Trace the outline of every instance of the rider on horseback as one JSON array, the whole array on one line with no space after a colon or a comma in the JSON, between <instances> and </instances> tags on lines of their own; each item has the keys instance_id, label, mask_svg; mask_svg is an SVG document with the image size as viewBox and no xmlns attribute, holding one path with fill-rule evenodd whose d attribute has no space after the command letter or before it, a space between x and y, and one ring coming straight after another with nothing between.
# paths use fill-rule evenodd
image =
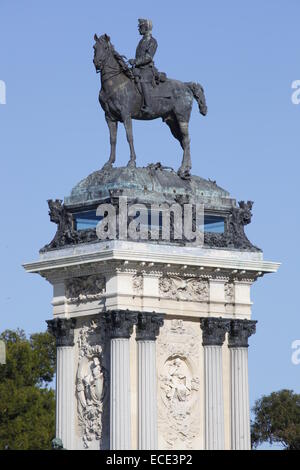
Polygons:
<instances>
[{"instance_id":1,"label":"rider on horseback","mask_svg":"<svg viewBox=\"0 0 300 470\"><path fill-rule=\"evenodd\" d=\"M135 59L130 59L129 62L133 67L133 73L135 77L135 81L144 100L142 111L146 112L151 112L150 104L151 102L151 94L150 87L155 87L156 71L153 60L157 47L157 41L152 35L152 21L145 19L139 19L139 32L143 37L137 46Z\"/></svg>"}]
</instances>

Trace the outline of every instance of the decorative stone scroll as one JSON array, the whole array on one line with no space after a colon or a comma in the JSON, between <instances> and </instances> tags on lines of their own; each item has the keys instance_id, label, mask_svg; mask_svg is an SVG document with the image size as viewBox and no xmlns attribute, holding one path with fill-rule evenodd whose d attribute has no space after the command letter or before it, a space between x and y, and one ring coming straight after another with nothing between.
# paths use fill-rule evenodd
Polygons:
<instances>
[{"instance_id":1,"label":"decorative stone scroll","mask_svg":"<svg viewBox=\"0 0 300 470\"><path fill-rule=\"evenodd\" d=\"M170 322L166 322L157 340L158 356L160 399L158 407L158 419L159 427L164 438L167 449L177 449L182 448L191 449L195 438L199 435L199 393L200 381L197 375L199 356L199 338L195 331L191 325L184 325L183 321L179 319L175 319Z\"/></svg>"},{"instance_id":2,"label":"decorative stone scroll","mask_svg":"<svg viewBox=\"0 0 300 470\"><path fill-rule=\"evenodd\" d=\"M103 421L109 417L103 415L104 411L104 407L108 394L108 367L104 360L105 336L105 323L103 319L91 320L79 330L77 344L78 344L79 356L76 378L76 389L77 403L78 421L84 446L86 448L90 447L92 441L102 441L102 433Z\"/></svg>"},{"instance_id":3,"label":"decorative stone scroll","mask_svg":"<svg viewBox=\"0 0 300 470\"><path fill-rule=\"evenodd\" d=\"M235 300L235 287L234 283L230 282L226 282L224 286L225 292L225 302L231 304L233 304Z\"/></svg>"},{"instance_id":4,"label":"decorative stone scroll","mask_svg":"<svg viewBox=\"0 0 300 470\"><path fill-rule=\"evenodd\" d=\"M133 276L132 281L133 292L137 295L141 295L143 292L143 275L141 274L135 274L137 275Z\"/></svg>"},{"instance_id":5,"label":"decorative stone scroll","mask_svg":"<svg viewBox=\"0 0 300 470\"><path fill-rule=\"evenodd\" d=\"M99 275L90 275L88 276L76 277L66 281L66 296L68 303L78 303L92 301L99 299L102 297L105 291L105 278Z\"/></svg>"},{"instance_id":6,"label":"decorative stone scroll","mask_svg":"<svg viewBox=\"0 0 300 470\"><path fill-rule=\"evenodd\" d=\"M175 276L162 276L159 281L159 293L162 298L170 298L178 300L201 301L207 302L209 298L209 284L207 279L199 278L186 278Z\"/></svg>"}]
</instances>

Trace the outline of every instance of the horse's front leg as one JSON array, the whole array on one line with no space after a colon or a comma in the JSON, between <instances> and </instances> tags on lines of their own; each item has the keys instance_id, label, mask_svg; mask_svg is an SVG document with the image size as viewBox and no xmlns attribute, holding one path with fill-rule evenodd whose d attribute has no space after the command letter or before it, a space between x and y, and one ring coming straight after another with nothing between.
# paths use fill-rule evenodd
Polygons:
<instances>
[{"instance_id":1,"label":"horse's front leg","mask_svg":"<svg viewBox=\"0 0 300 470\"><path fill-rule=\"evenodd\" d=\"M106 117L106 121L109 129L110 135L110 147L111 147L109 160L107 161L103 167L104 168L111 168L116 158L116 152L117 132L117 125L118 125L117 121L114 121Z\"/></svg>"},{"instance_id":2,"label":"horse's front leg","mask_svg":"<svg viewBox=\"0 0 300 470\"><path fill-rule=\"evenodd\" d=\"M129 144L130 150L130 159L127 165L129 167L136 167L136 156L134 148L133 140L132 125L132 120L130 116L127 116L123 118L124 128L125 126L127 140Z\"/></svg>"}]
</instances>

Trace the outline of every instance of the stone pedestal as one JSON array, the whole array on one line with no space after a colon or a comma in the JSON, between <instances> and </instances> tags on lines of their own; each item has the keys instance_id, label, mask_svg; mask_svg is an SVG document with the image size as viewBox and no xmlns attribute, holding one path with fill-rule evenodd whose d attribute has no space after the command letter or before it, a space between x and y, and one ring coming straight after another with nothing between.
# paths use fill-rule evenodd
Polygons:
<instances>
[{"instance_id":1,"label":"stone pedestal","mask_svg":"<svg viewBox=\"0 0 300 470\"><path fill-rule=\"evenodd\" d=\"M39 272L54 285L53 311L54 319L49 322L49 328L57 336L57 435L68 449L248 449L250 445L247 355L247 340L254 327L250 319L251 311L250 286L264 272L276 271L277 265L263 261L262 254L220 250L152 245L132 242L110 241L55 250L43 254L38 262L26 265L28 272Z\"/></svg>"},{"instance_id":2,"label":"stone pedestal","mask_svg":"<svg viewBox=\"0 0 300 470\"><path fill-rule=\"evenodd\" d=\"M78 183L64 200L48 200L50 218L57 226L57 231L52 241L41 250L39 260L25 265L26 272L42 275L53 287L53 318L48 325L57 338L57 434L66 449L110 449L114 450L157 449L189 451L193 449L248 449L250 445L247 355L247 340L254 328L251 318L251 285L265 274L276 272L280 264L264 260L262 251L251 243L245 234L244 227L251 222L253 202L237 202L214 182L195 176L185 180L159 164L152 164L145 168L115 167L96 171ZM204 226L204 230L193 239L193 229Z\"/></svg>"}]
</instances>

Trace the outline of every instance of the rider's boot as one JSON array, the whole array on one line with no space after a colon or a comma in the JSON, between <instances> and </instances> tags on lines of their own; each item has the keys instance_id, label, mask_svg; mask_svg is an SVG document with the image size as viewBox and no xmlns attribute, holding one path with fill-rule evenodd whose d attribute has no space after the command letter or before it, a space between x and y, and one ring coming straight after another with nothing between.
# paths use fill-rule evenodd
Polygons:
<instances>
[{"instance_id":1,"label":"rider's boot","mask_svg":"<svg viewBox=\"0 0 300 470\"><path fill-rule=\"evenodd\" d=\"M144 103L142 107L142 111L146 113L148 113L152 112L150 105L150 98L148 90L148 87L146 83L141 82L141 85L143 93Z\"/></svg>"}]
</instances>

